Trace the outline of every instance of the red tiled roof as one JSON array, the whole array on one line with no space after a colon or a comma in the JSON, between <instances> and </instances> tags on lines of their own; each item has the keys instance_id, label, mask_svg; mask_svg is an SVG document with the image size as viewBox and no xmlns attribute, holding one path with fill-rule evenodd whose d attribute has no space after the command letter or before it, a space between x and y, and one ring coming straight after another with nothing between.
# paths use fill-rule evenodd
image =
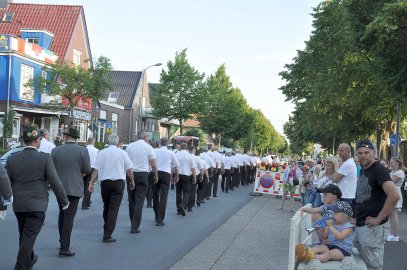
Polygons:
<instances>
[{"instance_id":1,"label":"red tiled roof","mask_svg":"<svg viewBox=\"0 0 407 270\"><path fill-rule=\"evenodd\" d=\"M200 122L194 119L190 118L191 119L187 119L184 123L183 126L186 127L194 127L192 128L200 127Z\"/></svg>"},{"instance_id":2,"label":"red tiled roof","mask_svg":"<svg viewBox=\"0 0 407 270\"><path fill-rule=\"evenodd\" d=\"M82 6L54 5L32 4L23 4L11 3L7 9L0 9L0 18L2 18L4 12L15 12L11 23L0 23L0 33L7 34L11 34L16 36L20 36L20 29L24 28L45 29L54 34L54 38L50 50L58 55L60 59L64 59L76 24L83 8Z\"/></svg>"}]
</instances>

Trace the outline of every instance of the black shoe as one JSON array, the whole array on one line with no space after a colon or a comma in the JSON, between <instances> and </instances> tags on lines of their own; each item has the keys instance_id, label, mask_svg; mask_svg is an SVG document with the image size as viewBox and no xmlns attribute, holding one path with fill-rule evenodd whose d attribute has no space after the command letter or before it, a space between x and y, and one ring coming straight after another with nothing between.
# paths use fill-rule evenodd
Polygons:
<instances>
[{"instance_id":1,"label":"black shoe","mask_svg":"<svg viewBox=\"0 0 407 270\"><path fill-rule=\"evenodd\" d=\"M182 207L178 209L180 210L179 211L182 216L185 216L186 215L185 211Z\"/></svg>"},{"instance_id":2,"label":"black shoe","mask_svg":"<svg viewBox=\"0 0 407 270\"><path fill-rule=\"evenodd\" d=\"M224 192L227 193L229 193L229 191Z\"/></svg>"},{"instance_id":3,"label":"black shoe","mask_svg":"<svg viewBox=\"0 0 407 270\"><path fill-rule=\"evenodd\" d=\"M212 197L217 197L217 195L213 195Z\"/></svg>"},{"instance_id":4,"label":"black shoe","mask_svg":"<svg viewBox=\"0 0 407 270\"><path fill-rule=\"evenodd\" d=\"M84 206L80 209L85 210L91 209L90 208L90 206Z\"/></svg>"},{"instance_id":5,"label":"black shoe","mask_svg":"<svg viewBox=\"0 0 407 270\"><path fill-rule=\"evenodd\" d=\"M152 208L153 206L149 204L148 203L147 208Z\"/></svg>"},{"instance_id":6,"label":"black shoe","mask_svg":"<svg viewBox=\"0 0 407 270\"><path fill-rule=\"evenodd\" d=\"M111 243L116 242L116 239L115 239L111 237L109 238L103 239L102 242L105 243Z\"/></svg>"},{"instance_id":7,"label":"black shoe","mask_svg":"<svg viewBox=\"0 0 407 270\"><path fill-rule=\"evenodd\" d=\"M158 222L157 221L156 226L163 226L166 224L163 222Z\"/></svg>"},{"instance_id":8,"label":"black shoe","mask_svg":"<svg viewBox=\"0 0 407 270\"><path fill-rule=\"evenodd\" d=\"M75 252L69 249L67 250L60 250L59 253L58 257L62 258L67 257L71 257L75 256Z\"/></svg>"},{"instance_id":9,"label":"black shoe","mask_svg":"<svg viewBox=\"0 0 407 270\"><path fill-rule=\"evenodd\" d=\"M210 197L206 197L206 200L210 200Z\"/></svg>"},{"instance_id":10,"label":"black shoe","mask_svg":"<svg viewBox=\"0 0 407 270\"><path fill-rule=\"evenodd\" d=\"M199 208L201 204L200 201L197 201L196 203Z\"/></svg>"},{"instance_id":11,"label":"black shoe","mask_svg":"<svg viewBox=\"0 0 407 270\"><path fill-rule=\"evenodd\" d=\"M189 207L188 212L193 212L192 208L190 208Z\"/></svg>"},{"instance_id":12,"label":"black shoe","mask_svg":"<svg viewBox=\"0 0 407 270\"><path fill-rule=\"evenodd\" d=\"M204 199L202 199L200 203L203 204L201 203L206 203Z\"/></svg>"},{"instance_id":13,"label":"black shoe","mask_svg":"<svg viewBox=\"0 0 407 270\"><path fill-rule=\"evenodd\" d=\"M140 230L138 229L131 229L131 233L133 234L138 233L140 233Z\"/></svg>"},{"instance_id":14,"label":"black shoe","mask_svg":"<svg viewBox=\"0 0 407 270\"><path fill-rule=\"evenodd\" d=\"M181 213L179 209L177 209L177 215L181 215Z\"/></svg>"}]
</instances>

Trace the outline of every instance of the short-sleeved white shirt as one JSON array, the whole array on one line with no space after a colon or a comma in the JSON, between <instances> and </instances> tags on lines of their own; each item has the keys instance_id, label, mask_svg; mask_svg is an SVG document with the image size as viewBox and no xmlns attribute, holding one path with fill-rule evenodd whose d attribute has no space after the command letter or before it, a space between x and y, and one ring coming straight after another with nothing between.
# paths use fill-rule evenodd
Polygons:
<instances>
[{"instance_id":1,"label":"short-sleeved white shirt","mask_svg":"<svg viewBox=\"0 0 407 270\"><path fill-rule=\"evenodd\" d=\"M336 184L340 189L342 193L342 198L347 199L354 199L356 195L357 179L357 168L353 158L350 158L344 162L338 170L337 173L339 173L343 175L342 179L337 183Z\"/></svg>"},{"instance_id":2,"label":"short-sleeved white shirt","mask_svg":"<svg viewBox=\"0 0 407 270\"><path fill-rule=\"evenodd\" d=\"M90 158L90 163L92 168L94 168L95 163L97 155L98 155L99 151L99 149L98 149L92 145L87 145L86 147L88 151Z\"/></svg>"},{"instance_id":3,"label":"short-sleeved white shirt","mask_svg":"<svg viewBox=\"0 0 407 270\"><path fill-rule=\"evenodd\" d=\"M206 152L202 152L200 155L200 157L204 160L206 164L206 168L209 169L211 167L215 167L216 165L211 156Z\"/></svg>"},{"instance_id":4,"label":"short-sleeved white shirt","mask_svg":"<svg viewBox=\"0 0 407 270\"><path fill-rule=\"evenodd\" d=\"M398 180L395 184L397 187L401 187L403 183L405 176L405 172L404 174L403 170L398 170L396 171L392 171L390 172L390 176L395 176L399 179Z\"/></svg>"},{"instance_id":5,"label":"short-sleeved white shirt","mask_svg":"<svg viewBox=\"0 0 407 270\"><path fill-rule=\"evenodd\" d=\"M188 176L192 175L192 169L196 167L195 160L193 156L188 152L185 150L181 150L176 153L176 156L180 164L179 169L179 174L182 175L186 175Z\"/></svg>"},{"instance_id":6,"label":"short-sleeved white shirt","mask_svg":"<svg viewBox=\"0 0 407 270\"><path fill-rule=\"evenodd\" d=\"M55 148L55 145L51 142L44 138L41 139L40 148L39 146L38 151L45 153L50 154L53 148Z\"/></svg>"},{"instance_id":7,"label":"short-sleeved white shirt","mask_svg":"<svg viewBox=\"0 0 407 270\"><path fill-rule=\"evenodd\" d=\"M206 169L206 164L204 160L200 158L200 156L193 155L193 156L195 159L196 171L196 175L199 175L200 174L200 170Z\"/></svg>"},{"instance_id":8,"label":"short-sleeved white shirt","mask_svg":"<svg viewBox=\"0 0 407 270\"><path fill-rule=\"evenodd\" d=\"M154 149L156 156L157 170L160 171L166 172L170 174L171 172L171 168L178 168L180 165L176 157L176 155L173 151L169 150L164 146L162 146L159 148Z\"/></svg>"},{"instance_id":9,"label":"short-sleeved white shirt","mask_svg":"<svg viewBox=\"0 0 407 270\"><path fill-rule=\"evenodd\" d=\"M95 162L94 167L98 172L98 178L100 181L109 180L126 180L126 171L134 166L128 155L125 151L111 144L109 147L100 151L96 158Z\"/></svg>"},{"instance_id":10,"label":"short-sleeved white shirt","mask_svg":"<svg viewBox=\"0 0 407 270\"><path fill-rule=\"evenodd\" d=\"M226 156L224 160L224 169L227 170L231 170L231 169L233 166L233 161L232 157L228 156Z\"/></svg>"},{"instance_id":11,"label":"short-sleeved white shirt","mask_svg":"<svg viewBox=\"0 0 407 270\"><path fill-rule=\"evenodd\" d=\"M133 171L136 172L149 172L150 170L150 160L154 160L156 159L156 155L151 145L147 144L144 140L140 139L135 142L131 143L127 146L126 150L130 158L134 165Z\"/></svg>"}]
</instances>

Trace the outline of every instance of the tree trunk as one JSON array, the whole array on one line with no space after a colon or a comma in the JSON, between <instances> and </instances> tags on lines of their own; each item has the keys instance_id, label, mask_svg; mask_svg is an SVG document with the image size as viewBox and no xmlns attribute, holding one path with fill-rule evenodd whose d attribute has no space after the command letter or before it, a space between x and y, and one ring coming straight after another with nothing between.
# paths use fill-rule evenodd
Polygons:
<instances>
[{"instance_id":1,"label":"tree trunk","mask_svg":"<svg viewBox=\"0 0 407 270\"><path fill-rule=\"evenodd\" d=\"M394 129L395 123L395 121L389 121L387 120L381 123L380 123L376 129L377 137L377 150L378 158L382 159L389 160L388 151L388 143L390 136Z\"/></svg>"},{"instance_id":2,"label":"tree trunk","mask_svg":"<svg viewBox=\"0 0 407 270\"><path fill-rule=\"evenodd\" d=\"M183 130L182 119L179 119L180 127L180 135L183 135Z\"/></svg>"}]
</instances>

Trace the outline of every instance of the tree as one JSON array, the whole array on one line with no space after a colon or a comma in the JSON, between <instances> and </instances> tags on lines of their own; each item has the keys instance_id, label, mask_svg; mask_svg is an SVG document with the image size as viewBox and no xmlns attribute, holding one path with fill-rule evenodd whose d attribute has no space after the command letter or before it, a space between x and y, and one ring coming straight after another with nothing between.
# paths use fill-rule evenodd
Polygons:
<instances>
[{"instance_id":1,"label":"tree","mask_svg":"<svg viewBox=\"0 0 407 270\"><path fill-rule=\"evenodd\" d=\"M180 133L183 134L183 124L184 120L190 118L195 114L200 113L205 95L205 90L202 81L205 75L200 73L190 65L187 59L186 48L180 52L177 52L174 61L169 61L167 64L168 71L162 70L160 77L160 85L150 93L150 99L153 109L153 115L158 118L178 119L180 126Z\"/></svg>"},{"instance_id":2,"label":"tree","mask_svg":"<svg viewBox=\"0 0 407 270\"><path fill-rule=\"evenodd\" d=\"M198 116L198 119L201 124L204 131L210 134L220 135L234 140L238 140L246 135L246 131L251 129L252 125L252 118L247 111L249 107L245 98L241 93L240 89L233 87L229 77L226 73L225 65L221 65L214 75L209 76L206 82L206 87L207 97L204 102L204 106L201 112Z\"/></svg>"},{"instance_id":3,"label":"tree","mask_svg":"<svg viewBox=\"0 0 407 270\"><path fill-rule=\"evenodd\" d=\"M43 68L46 73L46 77L40 75L29 81L27 85L46 93L55 99L50 105L57 105L61 107L65 106L65 109L70 111L72 117L74 108L80 101L88 101L88 99L99 100L104 96L105 92L113 88L112 87L108 75L112 68L110 60L108 58L101 56L90 69L86 69L76 66L69 62L58 62L48 67Z\"/></svg>"}]
</instances>

